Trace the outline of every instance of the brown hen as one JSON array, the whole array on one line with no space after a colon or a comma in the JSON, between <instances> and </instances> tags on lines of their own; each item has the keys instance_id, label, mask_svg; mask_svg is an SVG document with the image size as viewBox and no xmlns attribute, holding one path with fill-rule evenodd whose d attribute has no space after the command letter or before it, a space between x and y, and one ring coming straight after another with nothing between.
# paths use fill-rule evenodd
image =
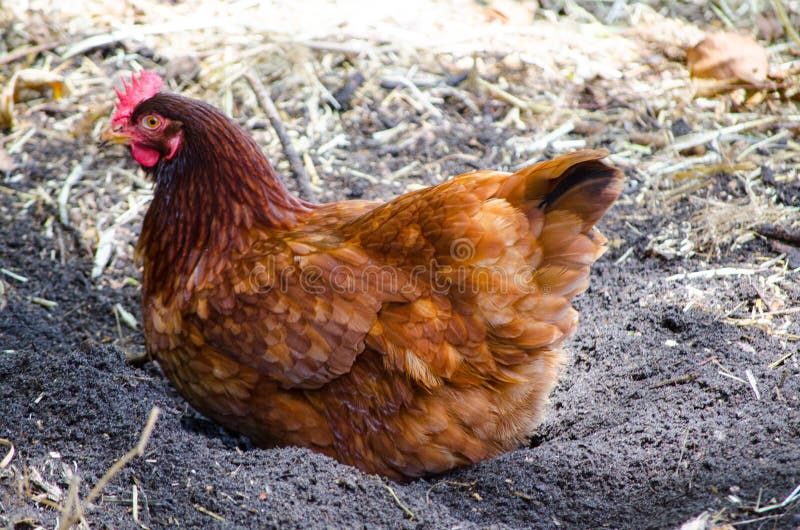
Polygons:
<instances>
[{"instance_id":1,"label":"brown hen","mask_svg":"<svg viewBox=\"0 0 800 530\"><path fill-rule=\"evenodd\" d=\"M125 144L155 182L154 198L145 217L137 250L143 262L143 316L147 349L179 392L200 412L264 446L291 444L305 446L367 471L402 480L473 463L517 447L537 425L562 363L561 343L574 332L579 318L569 300L587 288L590 265L604 252L605 238L593 227L620 194L623 174L600 161L607 152L587 149L534 165L512 174L486 170L460 175L440 185L406 194L388 203L353 201L314 205L290 195L255 142L234 122L204 102L162 92L159 76L146 71L120 94L112 124L103 139Z\"/></svg>"}]
</instances>

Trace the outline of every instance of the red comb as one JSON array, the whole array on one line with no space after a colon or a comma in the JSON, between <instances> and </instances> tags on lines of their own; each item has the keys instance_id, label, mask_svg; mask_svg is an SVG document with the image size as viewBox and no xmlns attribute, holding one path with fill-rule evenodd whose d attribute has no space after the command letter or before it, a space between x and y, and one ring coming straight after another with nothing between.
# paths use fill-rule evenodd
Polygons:
<instances>
[{"instance_id":1,"label":"red comb","mask_svg":"<svg viewBox=\"0 0 800 530\"><path fill-rule=\"evenodd\" d=\"M124 92L114 88L119 100L116 105L117 110L113 118L113 123L130 118L136 106L143 101L150 98L156 94L163 85L163 81L159 75L152 71L142 71L137 79L136 74L132 74L130 85L123 80Z\"/></svg>"}]
</instances>

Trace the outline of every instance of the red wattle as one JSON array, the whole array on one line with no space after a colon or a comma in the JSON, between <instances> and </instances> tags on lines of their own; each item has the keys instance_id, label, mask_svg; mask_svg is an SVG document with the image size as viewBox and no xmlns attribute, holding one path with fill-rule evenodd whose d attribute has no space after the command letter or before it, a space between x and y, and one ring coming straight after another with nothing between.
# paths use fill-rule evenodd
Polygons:
<instances>
[{"instance_id":1,"label":"red wattle","mask_svg":"<svg viewBox=\"0 0 800 530\"><path fill-rule=\"evenodd\" d=\"M135 144L131 144L131 153L135 160L141 165L148 168L156 165L159 159L160 155L158 151L138 145L134 143Z\"/></svg>"}]
</instances>

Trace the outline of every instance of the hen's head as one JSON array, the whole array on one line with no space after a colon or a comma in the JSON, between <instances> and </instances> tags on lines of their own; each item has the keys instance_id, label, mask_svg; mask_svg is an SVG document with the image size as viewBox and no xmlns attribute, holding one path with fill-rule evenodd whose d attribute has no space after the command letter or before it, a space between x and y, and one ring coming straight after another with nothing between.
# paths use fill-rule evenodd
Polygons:
<instances>
[{"instance_id":1,"label":"hen's head","mask_svg":"<svg viewBox=\"0 0 800 530\"><path fill-rule=\"evenodd\" d=\"M110 128L103 133L100 139L106 142L126 144L130 147L132 155L139 164L146 168L153 168L162 158L171 159L182 144L182 122L175 119L170 119L144 103L156 96L163 84L162 79L153 71L142 71L138 79L134 73L129 84L123 81L124 91L116 90L118 100Z\"/></svg>"}]
</instances>

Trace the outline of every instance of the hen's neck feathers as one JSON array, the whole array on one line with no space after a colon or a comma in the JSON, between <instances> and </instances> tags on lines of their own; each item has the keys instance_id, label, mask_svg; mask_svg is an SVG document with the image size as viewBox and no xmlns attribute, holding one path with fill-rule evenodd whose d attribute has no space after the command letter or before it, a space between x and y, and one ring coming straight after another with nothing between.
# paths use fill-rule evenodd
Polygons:
<instances>
[{"instance_id":1,"label":"hen's neck feathers","mask_svg":"<svg viewBox=\"0 0 800 530\"><path fill-rule=\"evenodd\" d=\"M291 195L273 169L257 144L236 124L215 108L202 102L171 94L159 94L139 105L135 115L156 111L164 117L182 122L182 144L172 159L163 158L150 172L156 182L153 200L145 217L137 251L144 261L144 295L160 293L168 298L182 290L187 294L220 259L231 259L231 253L247 250L250 229L289 229L308 214L312 205Z\"/></svg>"}]
</instances>

